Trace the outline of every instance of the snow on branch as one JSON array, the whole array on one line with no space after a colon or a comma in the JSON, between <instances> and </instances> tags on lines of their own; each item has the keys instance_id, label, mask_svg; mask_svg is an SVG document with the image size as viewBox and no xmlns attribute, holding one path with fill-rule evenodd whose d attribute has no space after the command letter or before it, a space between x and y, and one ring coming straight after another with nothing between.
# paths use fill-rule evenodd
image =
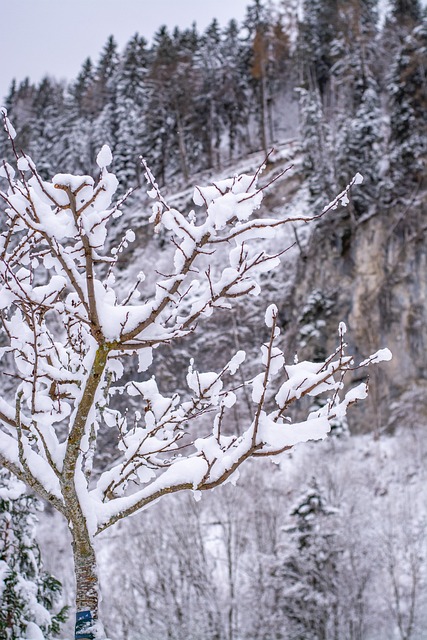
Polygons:
<instances>
[{"instance_id":1,"label":"snow on branch","mask_svg":"<svg viewBox=\"0 0 427 640\"><path fill-rule=\"evenodd\" d=\"M158 347L194 333L201 318L210 316L218 309L231 309L234 300L261 293L260 274L279 267L281 253L268 255L259 241L273 236L276 228L295 220L256 218L253 214L261 206L264 190L256 185L260 173L239 176L194 189L195 210L187 214L168 206L146 165L149 194L154 200L152 220L155 232L163 229L172 249L167 274L158 277L152 264L144 264L125 297L116 282L117 250L107 240L113 219L122 213L112 202L118 184L114 175L107 170L113 158L105 145L98 155L99 177L58 174L49 181L43 180L30 156L15 151L13 130L3 109L4 124L15 154L17 170L4 163L0 171L5 190L0 191L3 204L0 244L0 303L2 330L1 364L13 384L13 393L0 400L0 461L71 519L85 518L90 534L95 534L122 518L150 504L163 495L183 489L203 491L237 478L239 466L250 456L278 456L297 443L325 438L333 419L344 414L348 406L367 395L364 384L342 396L344 375L355 367L351 356L346 355L341 324L337 350L322 363L287 364L281 346L276 307L271 305L264 316L270 339L260 346L258 373L244 383L252 398L252 415L242 435L229 435L232 413L242 385L233 377L246 357L240 350L218 371L199 372L194 361L189 362L186 394L163 394L155 377L150 373ZM288 408L304 396L326 395L323 407L300 423L290 423ZM118 443L113 462L106 469L100 465L99 433L110 428L117 429ZM139 367L132 380L122 381L126 361L137 354ZM363 362L362 368L392 357L384 348ZM320 215L346 201L348 191L358 176ZM135 240L135 233L129 229L120 244L122 250ZM154 290L145 284L155 280ZM220 250L221 261L213 260Z\"/></svg>"}]
</instances>

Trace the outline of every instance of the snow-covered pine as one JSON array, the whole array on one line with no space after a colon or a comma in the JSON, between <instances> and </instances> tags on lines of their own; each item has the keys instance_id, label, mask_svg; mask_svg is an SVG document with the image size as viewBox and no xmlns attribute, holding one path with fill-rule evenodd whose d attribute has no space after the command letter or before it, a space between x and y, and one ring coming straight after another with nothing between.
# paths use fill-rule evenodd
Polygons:
<instances>
[{"instance_id":1,"label":"snow-covered pine","mask_svg":"<svg viewBox=\"0 0 427 640\"><path fill-rule=\"evenodd\" d=\"M280 254L268 255L262 247L262 240L273 236L277 228L297 220L312 221L313 217L256 218L252 215L261 205L264 189L257 185L261 170L194 189L195 211L185 214L168 206L147 167L146 173L151 195L155 197L151 222L169 241L167 273L158 274L152 264L141 264L149 277L136 279L127 292L115 284L118 249L106 244L110 225L123 212L111 203L119 182L107 169L113 158L105 145L98 154L99 178L57 173L50 182L41 178L31 157L17 152L13 142L15 134L3 109L4 124L16 156L17 172L6 162L0 170L8 191L0 191L4 205L5 229L0 237L0 296L4 343L0 355L13 383L9 394L0 399L0 462L59 511L66 518L72 538L77 590L78 633L86 624L88 637L105 638L98 612L99 589L93 536L171 493L186 490L199 494L238 477L239 466L250 457L280 457L297 443L326 438L332 420L343 417L348 407L368 394L365 381L346 391L342 380L357 366L347 352L341 323L337 348L322 362L287 365L282 351L275 304L269 306L264 320L270 337L260 347L259 373L242 384L252 394L253 414L242 433L225 433L222 426L239 398L242 383L232 378L244 356L240 353L224 363L220 371L199 372L194 362L190 362L185 398L175 393L163 395L149 369L159 347L191 336L198 328L198 321L220 310L227 311L235 300L260 293L260 275L279 266ZM106 468L99 465L98 436L112 426L117 429L118 439L115 461ZM303 397L324 394L324 403L300 422L292 423L287 410ZM359 174L315 219L348 202L349 189L362 180ZM141 354L139 375L123 382L124 367L133 354ZM360 368L392 357L385 348L363 361ZM132 414L123 408L125 397L139 402L139 410ZM135 234L129 229L120 245L123 249L134 240ZM221 249L221 266L215 269L214 255Z\"/></svg>"},{"instance_id":2,"label":"snow-covered pine","mask_svg":"<svg viewBox=\"0 0 427 640\"><path fill-rule=\"evenodd\" d=\"M137 185L140 181L140 175L138 159L142 149L147 146L145 136L145 119L140 116L144 106L148 100L150 93L146 83L148 54L145 40L137 34L129 42L123 54L123 59L117 72L114 107L117 130L116 136L117 140L114 151L117 159L116 165L116 173L120 183L124 185Z\"/></svg>"},{"instance_id":3,"label":"snow-covered pine","mask_svg":"<svg viewBox=\"0 0 427 640\"><path fill-rule=\"evenodd\" d=\"M427 93L425 79L427 71L426 53L427 47L427 18L425 14L411 30L401 27L403 34L393 53L393 62L388 74L387 82L390 116L389 156L390 160L389 175L391 184L387 199L391 203L394 199L406 201L417 193L419 189L424 187L426 174L425 159L427 147L427 128L425 115L427 103Z\"/></svg>"},{"instance_id":4,"label":"snow-covered pine","mask_svg":"<svg viewBox=\"0 0 427 640\"><path fill-rule=\"evenodd\" d=\"M272 568L272 586L277 594L277 607L286 621L287 632L291 638L328 638L338 629L338 565L342 551L337 539L337 512L327 504L323 489L313 477L304 492L291 512L278 545L277 558Z\"/></svg>"},{"instance_id":5,"label":"snow-covered pine","mask_svg":"<svg viewBox=\"0 0 427 640\"><path fill-rule=\"evenodd\" d=\"M56 604L61 592L61 584L56 578L43 570L39 549L35 537L36 513L43 507L36 497L27 493L25 484L4 469L0 469L0 637L9 640L20 640L24 637L50 639L58 633L61 623L66 620L67 606L59 610Z\"/></svg>"},{"instance_id":6,"label":"snow-covered pine","mask_svg":"<svg viewBox=\"0 0 427 640\"><path fill-rule=\"evenodd\" d=\"M383 160L384 150L382 143L384 136L384 128L378 72L378 0L367 0L362 3L349 1L341 11L336 34L331 46L331 58L334 64L331 69L331 100L335 106L329 120L333 131L332 153L334 172L334 184L340 189L348 182L348 178L358 170L363 172L365 179L364 189L352 195L352 212L354 217L359 218L367 213L371 213L379 199L378 176L382 173L380 164Z\"/></svg>"}]
</instances>

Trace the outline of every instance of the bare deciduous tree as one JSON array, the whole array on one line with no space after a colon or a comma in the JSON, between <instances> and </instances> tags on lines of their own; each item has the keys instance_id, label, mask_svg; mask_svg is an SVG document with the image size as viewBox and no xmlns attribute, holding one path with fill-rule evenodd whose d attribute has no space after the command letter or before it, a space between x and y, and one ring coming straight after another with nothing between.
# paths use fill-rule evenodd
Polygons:
<instances>
[{"instance_id":1,"label":"bare deciduous tree","mask_svg":"<svg viewBox=\"0 0 427 640\"><path fill-rule=\"evenodd\" d=\"M199 372L191 360L187 376L188 396L162 395L154 377L147 375L157 348L192 335L201 318L231 307L233 300L260 293L259 274L278 267L280 254L268 255L258 241L272 236L277 228L296 219L268 219L250 217L260 205L264 191L256 185L260 171L253 176L242 175L194 190L194 202L199 212L184 215L166 204L148 168L144 167L154 202L152 220L155 232L163 228L171 244L169 272L160 276L150 264L143 265L153 276L146 279L142 271L126 292L116 284L118 254L136 237L133 231L127 231L118 247L110 249L106 242L109 225L122 211L111 203L118 181L107 169L113 159L107 146L98 153L99 178L58 174L49 182L41 179L31 158L15 150L17 173L5 162L0 171L8 186L0 195L5 205L0 243L0 302L3 324L2 362L10 383L10 393L0 399L0 462L63 515L71 531L76 579L76 638L105 638L98 612L99 590L93 538L103 530L168 494L185 490L202 493L227 481L249 457L280 456L298 442L327 437L331 419L344 415L349 405L367 396L365 382L341 395L344 375L355 367L352 357L345 354L344 324L340 324L338 348L324 362L287 365L279 343L276 306L270 305L264 318L270 336L263 345L258 375L244 382L253 402L252 417L241 435L226 434L222 425L238 398L242 383L232 381L246 354L240 350L217 372ZM291 423L287 409L304 396L327 394L322 408L310 413L302 423ZM116 457L106 468L100 466L99 435L110 426L118 430ZM132 381L123 381L124 364L135 354L140 365ZM358 177L319 215L348 202L347 193ZM357 366L364 367L391 357L384 348ZM4 124L13 147L14 131L3 109ZM140 405L137 411L122 409L126 397ZM214 269L213 256L221 249L223 265ZM202 438L198 424L210 429Z\"/></svg>"}]
</instances>

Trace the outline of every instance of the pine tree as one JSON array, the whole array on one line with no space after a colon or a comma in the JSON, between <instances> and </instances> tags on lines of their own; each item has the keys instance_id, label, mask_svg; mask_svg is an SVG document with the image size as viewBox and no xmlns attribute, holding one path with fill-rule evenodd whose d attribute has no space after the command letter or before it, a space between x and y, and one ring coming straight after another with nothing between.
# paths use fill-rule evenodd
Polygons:
<instances>
[{"instance_id":1,"label":"pine tree","mask_svg":"<svg viewBox=\"0 0 427 640\"><path fill-rule=\"evenodd\" d=\"M120 183L132 186L139 183L139 166L138 157L145 152L145 147L147 143L145 135L145 119L147 106L149 98L149 90L147 86L147 78L149 54L147 50L147 41L136 33L128 43L125 49L117 75L116 82L115 118L117 126L115 153L115 167Z\"/></svg>"},{"instance_id":2,"label":"pine tree","mask_svg":"<svg viewBox=\"0 0 427 640\"><path fill-rule=\"evenodd\" d=\"M31 83L29 78L27 77L17 85L13 83L11 89L6 101L9 105L9 111L13 116L19 130L16 140L17 147L24 147L28 148L32 139L32 123L34 119L34 100L37 90L34 84ZM6 151L6 158L8 154Z\"/></svg>"},{"instance_id":3,"label":"pine tree","mask_svg":"<svg viewBox=\"0 0 427 640\"><path fill-rule=\"evenodd\" d=\"M54 134L55 138L52 150L52 156L55 158L56 166L60 172L68 172L73 171L79 174L87 174L91 169L93 161L91 147L92 121L89 116L82 113L76 99L71 92L67 92L64 97L63 105L56 119Z\"/></svg>"},{"instance_id":4,"label":"pine tree","mask_svg":"<svg viewBox=\"0 0 427 640\"><path fill-rule=\"evenodd\" d=\"M260 0L254 0L247 8L247 12L244 24L248 34L249 50L248 68L255 100L255 115L258 126L259 144L256 146L262 148L267 156L272 141L272 125L269 108L271 101L269 77L272 40L272 30L271 15L266 5Z\"/></svg>"},{"instance_id":5,"label":"pine tree","mask_svg":"<svg viewBox=\"0 0 427 640\"><path fill-rule=\"evenodd\" d=\"M416 192L425 181L426 170L425 159L427 148L427 89L426 85L427 65L427 17L424 17L420 24L414 27L410 33L403 39L395 54L394 62L391 68L387 88L389 95L390 125L389 153L390 157L390 190L389 199L406 197Z\"/></svg>"},{"instance_id":6,"label":"pine tree","mask_svg":"<svg viewBox=\"0 0 427 640\"><path fill-rule=\"evenodd\" d=\"M146 114L147 148L144 152L161 185L165 183L167 170L171 165L172 151L175 146L176 137L174 131L175 122L172 104L169 95L170 85L174 84L175 53L172 38L166 26L162 26L153 37L152 60L147 79L150 90L150 95ZM175 171L177 167L173 162Z\"/></svg>"},{"instance_id":7,"label":"pine tree","mask_svg":"<svg viewBox=\"0 0 427 640\"><path fill-rule=\"evenodd\" d=\"M336 142L335 167L336 182L338 189L359 171L364 175L364 187L359 193L352 196L352 206L355 216L359 217L368 212L377 205L378 201L380 182L380 167L382 144L382 130L381 126L382 114L379 90L377 84L373 78L363 93L359 106L352 117L342 118L339 122Z\"/></svg>"},{"instance_id":8,"label":"pine tree","mask_svg":"<svg viewBox=\"0 0 427 640\"><path fill-rule=\"evenodd\" d=\"M64 89L63 85L48 77L44 77L38 87L33 102L34 115L31 125L31 143L29 147L30 154L37 163L40 168L40 172L43 177L51 174L53 167L57 166L57 159L56 150L59 140L58 134L64 108Z\"/></svg>"},{"instance_id":9,"label":"pine tree","mask_svg":"<svg viewBox=\"0 0 427 640\"><path fill-rule=\"evenodd\" d=\"M286 102L295 100L295 87L297 80L296 70L293 61L290 33L290 25L286 26L280 15L272 24L270 28L271 34L270 56L268 70L268 97L267 104L269 131L269 136L272 143L277 141L277 133L279 129L288 126L287 119L278 107L280 104L280 98L285 98Z\"/></svg>"},{"instance_id":10,"label":"pine tree","mask_svg":"<svg viewBox=\"0 0 427 640\"><path fill-rule=\"evenodd\" d=\"M338 0L306 0L303 4L303 18L299 25L297 45L297 53L300 79L299 86L300 135L302 139L303 165L308 182L311 204L318 205L320 196L335 192L333 158L333 140L330 117L330 92L331 69L333 64L332 43L336 35L336 26L338 18Z\"/></svg>"},{"instance_id":11,"label":"pine tree","mask_svg":"<svg viewBox=\"0 0 427 640\"><path fill-rule=\"evenodd\" d=\"M321 98L319 90L311 90L299 89L300 129L303 158L303 169L309 188L310 204L317 205L325 196L329 197L333 190L333 180L331 162L332 155L330 129L325 117Z\"/></svg>"},{"instance_id":12,"label":"pine tree","mask_svg":"<svg viewBox=\"0 0 427 640\"><path fill-rule=\"evenodd\" d=\"M330 637L328 631L335 626L334 614L337 603L337 562L339 551L336 545L333 518L335 510L328 506L322 490L314 478L290 514L290 522L284 531L284 540L279 552L280 556L272 572L273 583L279 588L278 608L285 619L284 627L286 631L285 637L295 640L325 640Z\"/></svg>"},{"instance_id":13,"label":"pine tree","mask_svg":"<svg viewBox=\"0 0 427 640\"><path fill-rule=\"evenodd\" d=\"M300 91L301 130L303 139L304 162L312 200L316 204L316 196L329 190L340 191L359 170L365 175L365 187L352 201L352 211L355 218L371 210L377 201L380 164L383 154L383 119L380 90L378 79L378 0L339 0L333 3L307 5L304 22L300 26L299 44L302 77L304 90ZM333 25L324 21L330 16L334 4L336 10Z\"/></svg>"},{"instance_id":14,"label":"pine tree","mask_svg":"<svg viewBox=\"0 0 427 640\"><path fill-rule=\"evenodd\" d=\"M203 151L201 130L200 124L194 116L197 111L197 98L199 82L195 59L199 44L200 38L194 23L192 28L183 30L175 29L173 35L173 40L175 49L176 63L174 74L174 81L175 87L171 97L174 108L174 117L176 125L176 133L181 172L185 180L189 180L190 166L193 171L204 167Z\"/></svg>"},{"instance_id":15,"label":"pine tree","mask_svg":"<svg viewBox=\"0 0 427 640\"><path fill-rule=\"evenodd\" d=\"M36 512L40 507L39 500L25 493L25 485L4 470L0 470L0 639L5 640L21 640L29 630L42 632L45 640L49 640L59 632L60 624L66 620L67 606L54 613L56 603L61 591L61 585L58 580L44 571L40 556L40 552L34 537L35 532Z\"/></svg>"},{"instance_id":16,"label":"pine tree","mask_svg":"<svg viewBox=\"0 0 427 640\"><path fill-rule=\"evenodd\" d=\"M220 151L222 127L221 118L221 104L222 100L221 89L221 81L223 73L223 59L221 37L221 32L218 22L215 18L202 35L198 48L195 53L195 66L197 75L196 82L196 94L195 99L197 124L203 135L202 141L205 164L208 167L220 167L221 163Z\"/></svg>"},{"instance_id":17,"label":"pine tree","mask_svg":"<svg viewBox=\"0 0 427 640\"><path fill-rule=\"evenodd\" d=\"M303 0L303 21L299 24L298 50L301 84L307 89L319 89L322 100L329 86L330 72L333 63L331 55L331 44L336 36L336 28L338 13L338 0Z\"/></svg>"},{"instance_id":18,"label":"pine tree","mask_svg":"<svg viewBox=\"0 0 427 640\"><path fill-rule=\"evenodd\" d=\"M331 70L331 76L333 88L331 120L335 121L334 146L334 169L336 189L340 190L360 170L364 176L364 189L352 199L353 211L357 218L368 211L377 203L380 165L383 155L382 142L383 134L381 100L377 69L378 52L378 0L353 0L341 3L339 26L336 39L332 44L332 57L334 64Z\"/></svg>"},{"instance_id":19,"label":"pine tree","mask_svg":"<svg viewBox=\"0 0 427 640\"><path fill-rule=\"evenodd\" d=\"M172 36L164 25L154 36L153 57L147 82L150 88L150 98L146 113L147 140L152 144L146 156L156 174L163 183L168 175L179 173L187 180L189 175L190 165L196 169L201 146L199 129L194 121L196 77L194 59L198 44L198 36L195 27L182 31L175 29Z\"/></svg>"},{"instance_id":20,"label":"pine tree","mask_svg":"<svg viewBox=\"0 0 427 640\"><path fill-rule=\"evenodd\" d=\"M248 125L250 110L249 87L247 70L248 44L242 41L239 35L239 29L236 20L230 20L223 33L221 50L222 54L221 95L220 115L228 141L228 153L230 162L239 153L243 153L251 150L251 139Z\"/></svg>"},{"instance_id":21,"label":"pine tree","mask_svg":"<svg viewBox=\"0 0 427 640\"><path fill-rule=\"evenodd\" d=\"M119 62L119 57L117 47L117 43L112 35L108 38L101 55L95 71L95 99L98 112L102 110L105 105L109 102L114 92L113 81Z\"/></svg>"},{"instance_id":22,"label":"pine tree","mask_svg":"<svg viewBox=\"0 0 427 640\"><path fill-rule=\"evenodd\" d=\"M75 81L70 88L70 92L78 106L79 115L87 117L95 115L94 93L95 91L94 87L95 75L93 64L90 58L88 57L83 64L82 68Z\"/></svg>"},{"instance_id":23,"label":"pine tree","mask_svg":"<svg viewBox=\"0 0 427 640\"><path fill-rule=\"evenodd\" d=\"M389 19L393 22L395 29L402 34L406 35L418 24L419 24L422 18L422 10L420 0L391 0L391 10Z\"/></svg>"}]
</instances>

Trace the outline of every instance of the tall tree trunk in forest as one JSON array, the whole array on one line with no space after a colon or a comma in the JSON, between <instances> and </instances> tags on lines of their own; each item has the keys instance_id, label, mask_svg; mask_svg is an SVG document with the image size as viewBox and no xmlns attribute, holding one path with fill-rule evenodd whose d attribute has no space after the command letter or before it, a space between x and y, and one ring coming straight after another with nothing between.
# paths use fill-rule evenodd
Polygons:
<instances>
[{"instance_id":1,"label":"tall tree trunk in forest","mask_svg":"<svg viewBox=\"0 0 427 640\"><path fill-rule=\"evenodd\" d=\"M267 117L266 94L266 88L265 73L263 68L259 82L259 88L260 94L259 98L260 104L260 130L261 144L263 150L266 156L268 153L266 126Z\"/></svg>"},{"instance_id":2,"label":"tall tree trunk in forest","mask_svg":"<svg viewBox=\"0 0 427 640\"><path fill-rule=\"evenodd\" d=\"M182 121L181 116L178 109L176 111L177 130L179 150L180 154L181 168L183 176L186 181L189 179L188 165L187 158L187 154L184 136L183 125Z\"/></svg>"},{"instance_id":3,"label":"tall tree trunk in forest","mask_svg":"<svg viewBox=\"0 0 427 640\"><path fill-rule=\"evenodd\" d=\"M268 116L267 95L266 79L267 73L266 66L268 58L268 43L266 35L263 28L258 28L255 35L253 45L253 55L254 57L251 72L253 77L257 82L256 92L258 93L259 107L259 130L261 146L266 155L268 154L267 141L267 120Z\"/></svg>"}]
</instances>

